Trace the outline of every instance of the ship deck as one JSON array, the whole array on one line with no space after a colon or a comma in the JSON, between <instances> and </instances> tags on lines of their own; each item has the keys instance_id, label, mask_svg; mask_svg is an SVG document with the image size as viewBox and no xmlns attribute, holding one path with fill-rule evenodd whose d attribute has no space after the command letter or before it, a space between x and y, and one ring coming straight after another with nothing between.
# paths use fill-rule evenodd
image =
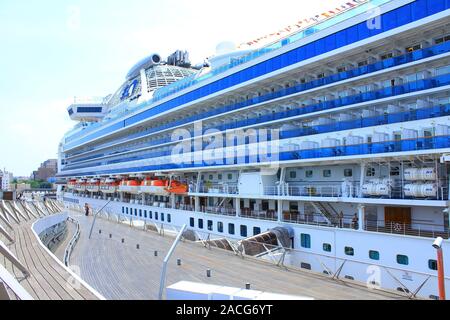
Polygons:
<instances>
[{"instance_id":1,"label":"ship deck","mask_svg":"<svg viewBox=\"0 0 450 320\"><path fill-rule=\"evenodd\" d=\"M80 222L81 237L72 254L71 261L72 268L79 269L83 279L108 299L129 300L157 299L163 260L174 240L174 236L168 235L163 236L158 233L101 218L97 219L91 240L87 237L94 217L87 217L72 211L71 216ZM406 299L406 297L394 292L374 290L370 290L363 284L345 280L333 280L329 277L299 269L279 267L269 262L247 257L243 258L231 252L215 248L206 248L202 244L183 240L177 247L168 265L167 272L166 287L180 281L189 281L226 286L244 288L246 283L251 283L251 289L275 293L301 296L322 300L379 300ZM212 277L207 277L206 272L210 268ZM177 266L177 259L181 259L181 266ZM159 251L156 258L154 251Z\"/></svg>"},{"instance_id":2,"label":"ship deck","mask_svg":"<svg viewBox=\"0 0 450 320\"><path fill-rule=\"evenodd\" d=\"M21 285L33 299L40 300L97 300L101 298L77 279L53 256L44 248L40 241L35 235L32 229L33 223L40 219L58 212L30 212L37 216L27 215L27 211L22 211L20 215L10 209L11 215L8 220L10 225L7 231L14 241L8 241L1 235L0 239L5 246L23 266L28 271L29 275L25 276L16 263L14 263L4 251L0 251L0 265L4 267L10 274L16 278ZM11 298L20 298L15 296L15 292L8 292ZM7 218L7 214L3 218L3 223Z\"/></svg>"}]
</instances>

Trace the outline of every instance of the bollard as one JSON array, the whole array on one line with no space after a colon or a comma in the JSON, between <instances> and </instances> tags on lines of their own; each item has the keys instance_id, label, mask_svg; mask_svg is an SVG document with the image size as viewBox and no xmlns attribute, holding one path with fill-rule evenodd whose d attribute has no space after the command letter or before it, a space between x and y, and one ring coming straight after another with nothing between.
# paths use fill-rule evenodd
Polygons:
<instances>
[{"instance_id":1,"label":"bollard","mask_svg":"<svg viewBox=\"0 0 450 320\"><path fill-rule=\"evenodd\" d=\"M154 251L154 256L157 257L158 255L158 251Z\"/></svg>"},{"instance_id":2,"label":"bollard","mask_svg":"<svg viewBox=\"0 0 450 320\"><path fill-rule=\"evenodd\" d=\"M251 288L251 284L250 283L246 283L246 290L250 290Z\"/></svg>"},{"instance_id":3,"label":"bollard","mask_svg":"<svg viewBox=\"0 0 450 320\"><path fill-rule=\"evenodd\" d=\"M181 266L182 262L181 259L177 259L177 265L180 266Z\"/></svg>"},{"instance_id":4,"label":"bollard","mask_svg":"<svg viewBox=\"0 0 450 320\"><path fill-rule=\"evenodd\" d=\"M140 245L138 243L136 246L137 251L138 250L140 249Z\"/></svg>"},{"instance_id":5,"label":"bollard","mask_svg":"<svg viewBox=\"0 0 450 320\"><path fill-rule=\"evenodd\" d=\"M209 269L207 269L206 274L208 278L211 278L211 270Z\"/></svg>"}]
</instances>

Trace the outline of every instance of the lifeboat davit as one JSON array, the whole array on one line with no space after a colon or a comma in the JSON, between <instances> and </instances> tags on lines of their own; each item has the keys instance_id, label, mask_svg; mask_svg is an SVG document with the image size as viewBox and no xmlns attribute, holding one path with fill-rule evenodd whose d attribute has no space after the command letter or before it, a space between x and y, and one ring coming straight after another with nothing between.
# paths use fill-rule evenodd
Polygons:
<instances>
[{"instance_id":1,"label":"lifeboat davit","mask_svg":"<svg viewBox=\"0 0 450 320\"><path fill-rule=\"evenodd\" d=\"M133 194L139 194L140 192L140 182L137 180L124 180L120 183L119 190L121 192L123 192Z\"/></svg>"},{"instance_id":2,"label":"lifeboat davit","mask_svg":"<svg viewBox=\"0 0 450 320\"><path fill-rule=\"evenodd\" d=\"M88 182L86 186L86 190L89 192L95 193L100 191L100 180L98 179L93 179Z\"/></svg>"},{"instance_id":3,"label":"lifeboat davit","mask_svg":"<svg viewBox=\"0 0 450 320\"><path fill-rule=\"evenodd\" d=\"M74 180L69 180L67 184L67 189L70 190L71 190L75 189L76 183L78 181Z\"/></svg>"},{"instance_id":4,"label":"lifeboat davit","mask_svg":"<svg viewBox=\"0 0 450 320\"><path fill-rule=\"evenodd\" d=\"M169 195L169 192L166 190L169 184L170 183L166 180L158 179L147 179L141 182L141 193L145 193L150 194L165 196Z\"/></svg>"},{"instance_id":5,"label":"lifeboat davit","mask_svg":"<svg viewBox=\"0 0 450 320\"><path fill-rule=\"evenodd\" d=\"M86 179L80 179L76 181L75 188L76 191L82 192L86 191L87 183Z\"/></svg>"},{"instance_id":6,"label":"lifeboat davit","mask_svg":"<svg viewBox=\"0 0 450 320\"><path fill-rule=\"evenodd\" d=\"M119 191L120 181L117 181L113 179L107 179L103 181L102 181L100 185L100 191L105 194L113 194Z\"/></svg>"},{"instance_id":7,"label":"lifeboat davit","mask_svg":"<svg viewBox=\"0 0 450 320\"><path fill-rule=\"evenodd\" d=\"M172 194L187 194L189 189L188 185L184 183L182 183L178 181L173 181L169 184L171 185L167 188L166 187L167 192L171 193Z\"/></svg>"}]
</instances>

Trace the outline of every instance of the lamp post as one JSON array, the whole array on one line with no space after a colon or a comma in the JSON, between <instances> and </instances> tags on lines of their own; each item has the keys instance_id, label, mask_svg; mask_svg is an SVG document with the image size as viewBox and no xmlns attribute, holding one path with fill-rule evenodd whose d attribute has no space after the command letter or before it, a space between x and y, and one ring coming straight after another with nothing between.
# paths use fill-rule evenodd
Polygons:
<instances>
[{"instance_id":1,"label":"lamp post","mask_svg":"<svg viewBox=\"0 0 450 320\"><path fill-rule=\"evenodd\" d=\"M444 267L444 265L442 248L443 238L439 237L434 241L433 246L437 251L437 262L438 280L439 296L439 300L446 300L445 291Z\"/></svg>"}]
</instances>

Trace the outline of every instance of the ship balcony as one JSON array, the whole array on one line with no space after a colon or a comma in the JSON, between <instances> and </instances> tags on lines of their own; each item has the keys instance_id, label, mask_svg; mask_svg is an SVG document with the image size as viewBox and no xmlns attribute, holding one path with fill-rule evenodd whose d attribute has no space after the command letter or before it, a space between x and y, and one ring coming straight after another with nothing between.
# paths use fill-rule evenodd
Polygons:
<instances>
[{"instance_id":1,"label":"ship balcony","mask_svg":"<svg viewBox=\"0 0 450 320\"><path fill-rule=\"evenodd\" d=\"M239 190L237 184L214 184L210 185L203 185L198 188L195 188L199 191L195 193L212 194L228 194L235 195L239 193Z\"/></svg>"},{"instance_id":2,"label":"ship balcony","mask_svg":"<svg viewBox=\"0 0 450 320\"><path fill-rule=\"evenodd\" d=\"M422 222L415 224L409 224L398 222L372 221L366 221L365 223L364 230L372 232L395 234L399 235L412 236L432 238L441 237L445 239L450 239L450 230L441 225L436 225Z\"/></svg>"},{"instance_id":3,"label":"ship balcony","mask_svg":"<svg viewBox=\"0 0 450 320\"><path fill-rule=\"evenodd\" d=\"M204 213L220 215L231 216L236 216L236 210L232 208L211 207L206 207L202 206L200 209L200 211Z\"/></svg>"},{"instance_id":4,"label":"ship balcony","mask_svg":"<svg viewBox=\"0 0 450 320\"><path fill-rule=\"evenodd\" d=\"M278 218L276 210L252 210L248 208L242 208L241 211L240 217L244 218L248 218L261 220L276 221L278 220Z\"/></svg>"},{"instance_id":5,"label":"ship balcony","mask_svg":"<svg viewBox=\"0 0 450 320\"><path fill-rule=\"evenodd\" d=\"M360 182L358 181L347 184L342 182L330 181L319 182L296 184L287 184L284 186L277 185L265 186L262 194L245 192L245 194L241 192L238 185L232 185L222 184L207 186L201 186L191 191L197 191L190 194L199 194L207 196L211 196L216 195L221 197L241 195L247 197L259 197L263 196L276 197L299 197L320 198L324 197L331 198L354 198L383 199L404 200L402 199L415 200L430 200L445 201L449 200L449 183L446 181L440 181L436 190L436 194L421 197L405 196L405 187L412 182L405 181L397 185L388 186L385 193L375 194L365 194L361 189ZM371 179L367 178L368 182Z\"/></svg>"}]
</instances>

